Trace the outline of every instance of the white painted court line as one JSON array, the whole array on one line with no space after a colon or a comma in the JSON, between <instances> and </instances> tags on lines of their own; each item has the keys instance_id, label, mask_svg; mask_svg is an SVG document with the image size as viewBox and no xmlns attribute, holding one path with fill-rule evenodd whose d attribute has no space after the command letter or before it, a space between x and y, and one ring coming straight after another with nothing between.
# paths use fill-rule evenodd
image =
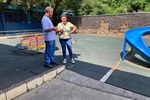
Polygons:
<instances>
[{"instance_id":1,"label":"white painted court line","mask_svg":"<svg viewBox=\"0 0 150 100\"><path fill-rule=\"evenodd\" d=\"M110 69L101 79L100 81L102 82L106 82L106 81L110 76L113 72L115 70Z\"/></svg>"},{"instance_id":2,"label":"white painted court line","mask_svg":"<svg viewBox=\"0 0 150 100\"><path fill-rule=\"evenodd\" d=\"M112 66L110 70L99 80L102 82L106 82L109 77L110 77L114 70L116 70L119 65L122 61L120 58L114 65L115 66Z\"/></svg>"}]
</instances>

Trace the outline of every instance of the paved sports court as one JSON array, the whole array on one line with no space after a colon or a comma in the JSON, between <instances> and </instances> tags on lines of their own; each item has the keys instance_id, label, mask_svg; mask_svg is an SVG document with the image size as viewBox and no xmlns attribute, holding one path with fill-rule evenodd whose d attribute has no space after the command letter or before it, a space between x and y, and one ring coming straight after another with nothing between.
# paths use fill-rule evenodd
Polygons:
<instances>
[{"instance_id":1,"label":"paved sports court","mask_svg":"<svg viewBox=\"0 0 150 100\"><path fill-rule=\"evenodd\" d=\"M123 46L124 38L122 37L101 36L95 35L74 35L74 40L75 38L76 43L73 47L77 63L75 65L69 64L66 65L68 69L75 72L80 74L94 79L100 81L128 90L133 92L147 96L150 96L150 69L150 64L148 63L141 57L137 54L133 55L134 52L131 52L127 51L127 55L125 60L123 63L121 59L121 54ZM150 46L150 41L149 39L145 39L146 44ZM128 45L128 50L130 50L130 48Z\"/></svg>"},{"instance_id":2,"label":"paved sports court","mask_svg":"<svg viewBox=\"0 0 150 100\"><path fill-rule=\"evenodd\" d=\"M83 76L112 85L117 87L131 91L142 95L150 97L150 68L150 64L143 60L139 55L132 52L127 51L127 55L125 60L123 63L121 60L121 53L122 51L124 38L122 37L103 36L95 35L84 35L76 34L72 36L76 42L77 43L73 45L74 56L76 60L76 64L72 64L68 62L66 65L67 70L69 70ZM19 57L13 59L9 58L10 62L7 63L7 64L12 63L12 65L14 61L14 64L21 63L20 61L24 61L23 59L27 59L25 61L32 60L34 64L37 60L38 65L40 65L39 69L36 69L35 66L30 66L30 67L34 73L27 74L27 72L23 72L27 75L26 78L34 77L35 73L38 73L48 70L42 67L43 61L43 53L32 56L29 56L25 55L17 56L15 57ZM15 38L11 39L0 39L0 45L4 47L0 49L0 54L4 54L8 57L3 56L3 58L1 55L0 61L4 63L2 64L6 64L7 58L12 54L12 53L9 52L12 50L17 50L13 47L23 38ZM57 47L58 49L56 52L56 57L58 62L62 63L62 57L60 44L57 42ZM146 44L150 45L150 40L145 38ZM24 66L23 62L22 63L23 67L20 68L26 69L27 63ZM7 88L10 85L17 83L13 80L12 84L7 84ZM7 51L11 54L7 55ZM0 66L0 70L4 69L4 66L2 69ZM3 90L4 88L5 87L0 86ZM129 45L128 47L128 51L130 49ZM58 41L58 37L57 36L57 40ZM20 56L21 59L19 59Z\"/></svg>"}]
</instances>

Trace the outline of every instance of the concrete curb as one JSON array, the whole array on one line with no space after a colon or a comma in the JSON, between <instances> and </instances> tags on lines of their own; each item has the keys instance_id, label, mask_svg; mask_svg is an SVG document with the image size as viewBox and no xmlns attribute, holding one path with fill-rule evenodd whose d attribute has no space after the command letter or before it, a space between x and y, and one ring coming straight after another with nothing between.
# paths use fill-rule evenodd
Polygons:
<instances>
[{"instance_id":1,"label":"concrete curb","mask_svg":"<svg viewBox=\"0 0 150 100\"><path fill-rule=\"evenodd\" d=\"M63 65L58 67L57 67L49 70L39 75L26 80L23 82L21 82L10 87L6 89L2 90L0 90L0 100L10 100L28 91L37 87L41 85L45 82L52 80L57 75L65 69L65 66Z\"/></svg>"},{"instance_id":2,"label":"concrete curb","mask_svg":"<svg viewBox=\"0 0 150 100\"><path fill-rule=\"evenodd\" d=\"M6 100L6 96L4 92L5 91L0 90L0 100Z\"/></svg>"},{"instance_id":3,"label":"concrete curb","mask_svg":"<svg viewBox=\"0 0 150 100\"><path fill-rule=\"evenodd\" d=\"M16 97L17 96L18 96L26 92L27 92L27 87L26 83L22 82L17 84L16 84L4 90L6 95L6 100L10 100Z\"/></svg>"},{"instance_id":4,"label":"concrete curb","mask_svg":"<svg viewBox=\"0 0 150 100\"><path fill-rule=\"evenodd\" d=\"M42 35L44 34L42 33L24 33L22 34L18 34L10 35L6 35L0 36L0 39L6 39L13 38L17 38L29 36Z\"/></svg>"},{"instance_id":5,"label":"concrete curb","mask_svg":"<svg viewBox=\"0 0 150 100\"><path fill-rule=\"evenodd\" d=\"M27 87L27 91L28 91L41 85L42 83L43 85L43 76L38 76L31 78L26 81Z\"/></svg>"},{"instance_id":6,"label":"concrete curb","mask_svg":"<svg viewBox=\"0 0 150 100\"><path fill-rule=\"evenodd\" d=\"M123 97L128 98L132 100L150 100L150 98L146 96L136 93L132 92L133 91L126 90L122 88L118 87L102 82L98 80L93 79L88 77L83 76L78 73L70 71L71 70L66 69L65 72L62 73L55 78L58 79L74 84L79 85L79 86L88 88L96 90L107 93L117 95Z\"/></svg>"}]
</instances>

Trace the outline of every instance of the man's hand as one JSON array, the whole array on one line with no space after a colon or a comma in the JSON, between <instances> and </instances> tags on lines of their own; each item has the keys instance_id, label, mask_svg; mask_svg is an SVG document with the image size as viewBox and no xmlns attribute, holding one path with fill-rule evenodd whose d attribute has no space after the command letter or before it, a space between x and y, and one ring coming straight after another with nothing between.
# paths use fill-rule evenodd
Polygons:
<instances>
[{"instance_id":1,"label":"man's hand","mask_svg":"<svg viewBox=\"0 0 150 100\"><path fill-rule=\"evenodd\" d=\"M44 31L47 32L54 31L58 32L58 28L56 27L52 27L54 28L50 28Z\"/></svg>"},{"instance_id":2,"label":"man's hand","mask_svg":"<svg viewBox=\"0 0 150 100\"><path fill-rule=\"evenodd\" d=\"M58 27L54 27L53 30L57 32L59 31Z\"/></svg>"}]
</instances>

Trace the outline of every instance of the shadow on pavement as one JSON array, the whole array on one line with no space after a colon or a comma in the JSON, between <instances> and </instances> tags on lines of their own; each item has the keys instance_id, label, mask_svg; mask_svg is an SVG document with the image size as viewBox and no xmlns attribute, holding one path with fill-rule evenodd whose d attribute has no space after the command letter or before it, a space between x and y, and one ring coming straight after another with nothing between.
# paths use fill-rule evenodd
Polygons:
<instances>
[{"instance_id":1,"label":"shadow on pavement","mask_svg":"<svg viewBox=\"0 0 150 100\"><path fill-rule=\"evenodd\" d=\"M67 69L77 73L84 76L97 80L100 80L110 69L110 68L103 66L98 65L86 62L76 60L76 64L71 64L69 61L66 65L66 67Z\"/></svg>"},{"instance_id":2,"label":"shadow on pavement","mask_svg":"<svg viewBox=\"0 0 150 100\"><path fill-rule=\"evenodd\" d=\"M115 70L112 74L108 79L106 82L107 83L112 85L115 86L131 91L142 95L149 96L150 96L150 88L149 90L150 84L149 85L150 81L150 78L148 77L136 74L122 71L118 70ZM90 63L76 60L76 64L72 64L68 62L66 65L66 68L69 70L84 76L87 77L94 79L99 81L110 69L110 68L103 66Z\"/></svg>"},{"instance_id":3,"label":"shadow on pavement","mask_svg":"<svg viewBox=\"0 0 150 100\"><path fill-rule=\"evenodd\" d=\"M0 44L0 90L5 89L11 86L16 84L17 83L21 82L38 75L41 74L46 71L50 70L49 68L45 68L44 65L44 54L38 51L30 50L19 50L15 47L3 44ZM56 67L58 66L53 66Z\"/></svg>"},{"instance_id":4,"label":"shadow on pavement","mask_svg":"<svg viewBox=\"0 0 150 100\"><path fill-rule=\"evenodd\" d=\"M36 54L32 55L28 54L24 54L16 52L18 49L12 46L1 44L0 45L0 70L0 90L5 89L15 84L40 74L50 69L44 67L44 54L37 51L35 51L29 50L31 54L32 52ZM150 83L150 78L136 74L115 70L113 73L106 82L109 84L123 88L134 92L139 93L146 96L150 96L150 91L149 87L150 87L149 81ZM93 64L89 62L80 61L76 60L76 64L72 64L68 62L65 67L69 70L79 74L96 80L100 80L110 69L109 67ZM62 55L58 55L57 57L56 55L56 60L62 64ZM81 55L80 54L76 54L73 56L77 57Z\"/></svg>"},{"instance_id":5,"label":"shadow on pavement","mask_svg":"<svg viewBox=\"0 0 150 100\"><path fill-rule=\"evenodd\" d=\"M150 68L150 63L147 62L143 59L141 59L135 56L137 53L132 49L133 50L129 51L125 57L125 59L132 63L142 66L148 68ZM122 55L122 54L123 53L119 54Z\"/></svg>"},{"instance_id":6,"label":"shadow on pavement","mask_svg":"<svg viewBox=\"0 0 150 100\"><path fill-rule=\"evenodd\" d=\"M106 82L107 83L118 87L123 88L130 91L134 92L150 97L150 83L149 85L150 81L150 77L147 77L136 74L131 73L118 70L115 70L111 76L110 76Z\"/></svg>"}]
</instances>

